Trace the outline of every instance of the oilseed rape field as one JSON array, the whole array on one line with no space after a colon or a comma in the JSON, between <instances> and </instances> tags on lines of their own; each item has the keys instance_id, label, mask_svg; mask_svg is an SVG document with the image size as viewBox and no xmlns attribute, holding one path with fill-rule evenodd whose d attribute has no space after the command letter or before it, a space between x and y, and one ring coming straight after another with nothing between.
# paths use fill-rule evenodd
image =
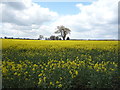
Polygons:
<instances>
[{"instance_id":1,"label":"oilseed rape field","mask_svg":"<svg viewBox=\"0 0 120 90\"><path fill-rule=\"evenodd\" d=\"M61 88L67 90L67 89L78 88L84 89L87 88L119 88L119 82L120 78L119 74L120 72L118 68L118 51L119 53L118 45L118 41L83 41L61 40L28 40L2 39L2 88Z\"/></svg>"}]
</instances>

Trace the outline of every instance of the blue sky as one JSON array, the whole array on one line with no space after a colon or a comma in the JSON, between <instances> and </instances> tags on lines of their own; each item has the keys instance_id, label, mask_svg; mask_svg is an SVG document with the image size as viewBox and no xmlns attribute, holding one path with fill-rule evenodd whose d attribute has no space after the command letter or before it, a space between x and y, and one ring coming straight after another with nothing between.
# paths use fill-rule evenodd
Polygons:
<instances>
[{"instance_id":1,"label":"blue sky","mask_svg":"<svg viewBox=\"0 0 120 90\"><path fill-rule=\"evenodd\" d=\"M80 3L84 5L89 5L93 2L35 2L38 4L42 7L48 8L52 11L59 13L61 15L69 15L78 14L80 11L80 9L76 7L77 6L75 5Z\"/></svg>"},{"instance_id":2,"label":"blue sky","mask_svg":"<svg viewBox=\"0 0 120 90\"><path fill-rule=\"evenodd\" d=\"M1 4L0 7L0 15L2 15L2 26L0 23L0 28L2 31L2 35L0 32L0 36L16 37L35 38L35 39L39 37L39 35L43 35L45 37L49 37L54 34L55 31L57 26L63 25L71 30L70 38L75 39L117 39L118 37L118 25L117 20L118 20L117 16L118 10L118 2L114 0L83 0L85 1L83 2L76 2L80 0L77 0L74 2L37 2L30 0L22 0L18 2L6 2Z\"/></svg>"}]
</instances>

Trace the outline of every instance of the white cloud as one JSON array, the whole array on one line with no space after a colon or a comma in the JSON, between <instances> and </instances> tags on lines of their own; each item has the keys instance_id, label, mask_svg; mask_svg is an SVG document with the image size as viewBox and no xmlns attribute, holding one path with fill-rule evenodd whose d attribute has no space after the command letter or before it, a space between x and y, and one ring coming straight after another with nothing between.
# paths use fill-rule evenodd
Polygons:
<instances>
[{"instance_id":1,"label":"white cloud","mask_svg":"<svg viewBox=\"0 0 120 90\"><path fill-rule=\"evenodd\" d=\"M99 0L95 2L94 2L90 5L85 5L79 4L75 5L80 9L80 13L76 15L69 15L61 17L59 17L61 18L54 23L56 25L60 25L62 24L68 27L70 27L70 28L72 31L71 37L74 38L95 38L93 39L98 38L102 39L105 38L112 38L117 39L118 37L118 26L117 28L118 21L117 23L118 19L118 9L117 11L118 6L118 2L114 0Z\"/></svg>"},{"instance_id":2,"label":"white cloud","mask_svg":"<svg viewBox=\"0 0 120 90\"><path fill-rule=\"evenodd\" d=\"M26 5L25 2L10 2L8 3L3 3L2 6L2 11L3 9L2 16L3 14L2 19L3 23L6 22L12 23L20 25L32 25L33 23L35 24L39 24L39 25L45 22L51 21L53 17L56 17L57 15L57 13L51 11L47 8L43 8L40 6L36 4L31 2L31 3L26 2Z\"/></svg>"},{"instance_id":3,"label":"white cloud","mask_svg":"<svg viewBox=\"0 0 120 90\"><path fill-rule=\"evenodd\" d=\"M2 26L2 32L5 37L5 35L8 36L12 36L16 37L17 36L19 37L27 35L26 37L32 36L31 39L34 35L35 34L36 36L36 31L34 30L32 30L32 26L35 25L38 27L39 27L43 24L47 22L53 21L57 16L58 18L58 14L55 12L51 11L47 8L44 8L39 5L36 4L31 2L31 0L23 0L19 2L5 2L1 3L0 9L3 11L1 12L0 13L2 16L1 20L3 25Z\"/></svg>"},{"instance_id":4,"label":"white cloud","mask_svg":"<svg viewBox=\"0 0 120 90\"><path fill-rule=\"evenodd\" d=\"M38 38L39 35L49 36L53 34L57 25L63 25L71 29L72 33L71 31L70 37L73 38L81 39L83 38L90 39L94 39L112 38L117 38L118 34L118 30L117 23L118 17L117 19L118 12L117 7L118 9L118 0L98 0L89 5L84 5L80 3L77 4L76 7L79 8L80 12L78 14L74 15L69 15L59 16L58 13L52 11L48 8L41 7L41 6L34 3L28 0L22 0L21 2L13 3L2 3L1 7L3 12L2 11L3 18L2 16L3 22L3 36L7 35L9 36L18 37L16 36L21 37Z\"/></svg>"}]
</instances>

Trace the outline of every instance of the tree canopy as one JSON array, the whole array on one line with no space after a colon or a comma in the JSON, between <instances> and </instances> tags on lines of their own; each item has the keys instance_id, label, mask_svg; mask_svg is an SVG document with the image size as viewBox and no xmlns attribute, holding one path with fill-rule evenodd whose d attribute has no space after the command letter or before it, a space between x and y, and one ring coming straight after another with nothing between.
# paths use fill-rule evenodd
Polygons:
<instances>
[{"instance_id":1,"label":"tree canopy","mask_svg":"<svg viewBox=\"0 0 120 90\"><path fill-rule=\"evenodd\" d=\"M64 39L62 40L65 40L67 34L70 34L71 30L70 29L65 27L66 26L60 25L62 26L57 26L57 31L54 32L57 34L62 34L58 36L60 36Z\"/></svg>"}]
</instances>

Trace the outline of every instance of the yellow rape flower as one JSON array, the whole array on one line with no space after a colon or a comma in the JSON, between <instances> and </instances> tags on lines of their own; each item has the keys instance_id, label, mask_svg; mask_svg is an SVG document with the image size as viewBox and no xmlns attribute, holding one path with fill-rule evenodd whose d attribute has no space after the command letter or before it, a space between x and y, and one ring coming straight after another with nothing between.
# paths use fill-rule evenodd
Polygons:
<instances>
[{"instance_id":1,"label":"yellow rape flower","mask_svg":"<svg viewBox=\"0 0 120 90\"><path fill-rule=\"evenodd\" d=\"M41 84L42 80L40 77L39 80L38 84Z\"/></svg>"},{"instance_id":2,"label":"yellow rape flower","mask_svg":"<svg viewBox=\"0 0 120 90\"><path fill-rule=\"evenodd\" d=\"M50 85L53 85L52 81L51 83L50 81Z\"/></svg>"},{"instance_id":3,"label":"yellow rape flower","mask_svg":"<svg viewBox=\"0 0 120 90\"><path fill-rule=\"evenodd\" d=\"M35 68L31 69L34 71L35 71Z\"/></svg>"},{"instance_id":4,"label":"yellow rape flower","mask_svg":"<svg viewBox=\"0 0 120 90\"><path fill-rule=\"evenodd\" d=\"M78 75L78 71L75 71L75 74Z\"/></svg>"},{"instance_id":5,"label":"yellow rape flower","mask_svg":"<svg viewBox=\"0 0 120 90\"><path fill-rule=\"evenodd\" d=\"M58 87L62 87L62 84L59 84Z\"/></svg>"},{"instance_id":6,"label":"yellow rape flower","mask_svg":"<svg viewBox=\"0 0 120 90\"><path fill-rule=\"evenodd\" d=\"M46 78L46 77L44 77L43 79L45 82Z\"/></svg>"},{"instance_id":7,"label":"yellow rape flower","mask_svg":"<svg viewBox=\"0 0 120 90\"><path fill-rule=\"evenodd\" d=\"M42 73L38 75L39 77L42 76Z\"/></svg>"},{"instance_id":8,"label":"yellow rape flower","mask_svg":"<svg viewBox=\"0 0 120 90\"><path fill-rule=\"evenodd\" d=\"M17 75L17 72L15 72L14 75Z\"/></svg>"},{"instance_id":9,"label":"yellow rape flower","mask_svg":"<svg viewBox=\"0 0 120 90\"><path fill-rule=\"evenodd\" d=\"M32 66L36 67L39 66L35 64Z\"/></svg>"},{"instance_id":10,"label":"yellow rape flower","mask_svg":"<svg viewBox=\"0 0 120 90\"><path fill-rule=\"evenodd\" d=\"M62 77L60 77L60 80L62 80Z\"/></svg>"},{"instance_id":11,"label":"yellow rape flower","mask_svg":"<svg viewBox=\"0 0 120 90\"><path fill-rule=\"evenodd\" d=\"M56 84L60 83L58 82L60 81L56 81Z\"/></svg>"},{"instance_id":12,"label":"yellow rape flower","mask_svg":"<svg viewBox=\"0 0 120 90\"><path fill-rule=\"evenodd\" d=\"M22 75L20 74L19 72L18 76Z\"/></svg>"}]
</instances>

